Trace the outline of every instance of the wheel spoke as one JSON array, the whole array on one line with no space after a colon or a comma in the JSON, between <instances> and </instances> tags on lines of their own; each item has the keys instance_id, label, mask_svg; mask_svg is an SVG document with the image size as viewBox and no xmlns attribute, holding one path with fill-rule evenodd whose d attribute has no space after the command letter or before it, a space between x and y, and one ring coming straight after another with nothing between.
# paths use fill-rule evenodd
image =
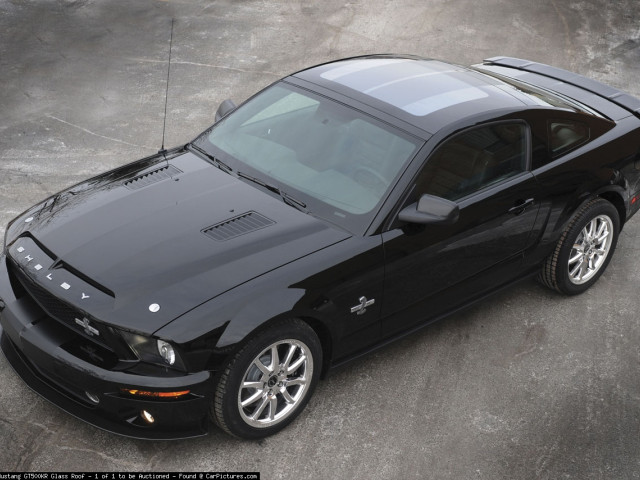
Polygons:
<instances>
[{"instance_id":1,"label":"wheel spoke","mask_svg":"<svg viewBox=\"0 0 640 480\"><path fill-rule=\"evenodd\" d=\"M596 244L601 245L609 235L610 231L606 230L604 232L597 236L596 240Z\"/></svg>"},{"instance_id":2,"label":"wheel spoke","mask_svg":"<svg viewBox=\"0 0 640 480\"><path fill-rule=\"evenodd\" d=\"M245 400L241 402L241 406L244 408L254 403L260 399L264 393L260 390L259 390Z\"/></svg>"},{"instance_id":3,"label":"wheel spoke","mask_svg":"<svg viewBox=\"0 0 640 480\"><path fill-rule=\"evenodd\" d=\"M570 271L569 275L577 280L580 280L580 276L579 271L580 273L583 263L584 265L584 260L582 260Z\"/></svg>"},{"instance_id":4,"label":"wheel spoke","mask_svg":"<svg viewBox=\"0 0 640 480\"><path fill-rule=\"evenodd\" d=\"M279 356L278 352L277 345L275 345L271 347L271 363L270 368L271 372L272 372L276 371L279 367L280 362L279 360Z\"/></svg>"},{"instance_id":5,"label":"wheel spoke","mask_svg":"<svg viewBox=\"0 0 640 480\"><path fill-rule=\"evenodd\" d=\"M269 420L273 421L277 412L277 398L274 394L273 396L269 397Z\"/></svg>"},{"instance_id":6,"label":"wheel spoke","mask_svg":"<svg viewBox=\"0 0 640 480\"><path fill-rule=\"evenodd\" d=\"M304 385L308 382L307 381L305 378L301 377L287 381L287 387L289 387L299 385Z\"/></svg>"},{"instance_id":7,"label":"wheel spoke","mask_svg":"<svg viewBox=\"0 0 640 480\"><path fill-rule=\"evenodd\" d=\"M579 273L578 280L582 280L583 279L585 274L587 273L589 268L589 264L587 261L583 261L581 264L580 272Z\"/></svg>"},{"instance_id":8,"label":"wheel spoke","mask_svg":"<svg viewBox=\"0 0 640 480\"><path fill-rule=\"evenodd\" d=\"M269 399L268 397L264 397L262 402L258 408L254 411L250 418L255 421L259 418L262 413L269 403Z\"/></svg>"},{"instance_id":9,"label":"wheel spoke","mask_svg":"<svg viewBox=\"0 0 640 480\"><path fill-rule=\"evenodd\" d=\"M283 363L283 370L288 371L289 366L292 359L297 349L296 345L292 344L289 349L287 353L286 357Z\"/></svg>"},{"instance_id":10,"label":"wheel spoke","mask_svg":"<svg viewBox=\"0 0 640 480\"><path fill-rule=\"evenodd\" d=\"M242 388L249 388L262 389L264 384L264 382L258 381L246 381L242 383Z\"/></svg>"},{"instance_id":11,"label":"wheel spoke","mask_svg":"<svg viewBox=\"0 0 640 480\"><path fill-rule=\"evenodd\" d=\"M293 397L292 398L285 386L285 388L280 389L280 392L285 400L288 404L293 404L295 401Z\"/></svg>"},{"instance_id":12,"label":"wheel spoke","mask_svg":"<svg viewBox=\"0 0 640 480\"><path fill-rule=\"evenodd\" d=\"M302 354L296 361L287 368L286 373L289 374L294 373L306 360L306 355Z\"/></svg>"},{"instance_id":13,"label":"wheel spoke","mask_svg":"<svg viewBox=\"0 0 640 480\"><path fill-rule=\"evenodd\" d=\"M266 366L261 362L259 358L256 358L253 363L263 374L267 376L271 375L271 374L273 370Z\"/></svg>"},{"instance_id":14,"label":"wheel spoke","mask_svg":"<svg viewBox=\"0 0 640 480\"><path fill-rule=\"evenodd\" d=\"M569 259L569 265L570 265L583 258L584 254L583 252L578 252L578 253Z\"/></svg>"}]
</instances>

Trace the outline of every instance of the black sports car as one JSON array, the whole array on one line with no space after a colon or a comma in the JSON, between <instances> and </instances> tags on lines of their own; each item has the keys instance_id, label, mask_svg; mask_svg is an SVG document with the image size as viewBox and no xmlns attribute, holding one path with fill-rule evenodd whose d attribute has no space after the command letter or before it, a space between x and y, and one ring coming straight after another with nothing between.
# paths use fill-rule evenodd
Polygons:
<instances>
[{"instance_id":1,"label":"black sports car","mask_svg":"<svg viewBox=\"0 0 640 480\"><path fill-rule=\"evenodd\" d=\"M71 187L23 213L8 225L0 267L0 314L2 349L12 366L31 388L69 413L106 430L135 437L165 439L207 434L210 418L225 431L239 437L258 438L275 433L291 422L307 404L319 378L333 368L447 315L520 278L537 273L544 284L565 294L581 294L600 277L613 254L621 227L640 207L640 101L615 89L561 69L514 58L496 57L469 68L415 57L386 55L351 58L310 68L279 80L238 107L225 100L213 126L187 145L143 159Z\"/></svg>"}]
</instances>

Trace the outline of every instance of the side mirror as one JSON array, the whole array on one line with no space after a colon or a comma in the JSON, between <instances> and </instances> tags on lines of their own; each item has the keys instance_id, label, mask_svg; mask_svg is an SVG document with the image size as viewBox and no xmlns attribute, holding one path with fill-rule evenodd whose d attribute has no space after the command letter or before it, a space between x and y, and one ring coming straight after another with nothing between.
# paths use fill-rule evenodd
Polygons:
<instances>
[{"instance_id":1,"label":"side mirror","mask_svg":"<svg viewBox=\"0 0 640 480\"><path fill-rule=\"evenodd\" d=\"M400 211L398 218L402 221L410 223L425 224L441 224L445 225L454 223L458 220L459 214L459 207L455 202L428 194L424 194L417 203L411 204Z\"/></svg>"},{"instance_id":2,"label":"side mirror","mask_svg":"<svg viewBox=\"0 0 640 480\"><path fill-rule=\"evenodd\" d=\"M215 122L217 122L234 110L236 109L236 105L231 99L226 99L220 104L216 112L215 118Z\"/></svg>"}]
</instances>

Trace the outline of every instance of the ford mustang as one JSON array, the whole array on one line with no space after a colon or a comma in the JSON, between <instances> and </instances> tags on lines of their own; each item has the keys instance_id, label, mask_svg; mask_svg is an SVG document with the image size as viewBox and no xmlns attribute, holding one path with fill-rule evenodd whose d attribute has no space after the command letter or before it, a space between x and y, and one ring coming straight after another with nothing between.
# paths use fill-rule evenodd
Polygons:
<instances>
[{"instance_id":1,"label":"ford mustang","mask_svg":"<svg viewBox=\"0 0 640 480\"><path fill-rule=\"evenodd\" d=\"M558 68L515 58L494 57L470 68L411 56L379 55L340 60L305 69L276 82L237 107L229 99L220 105L214 125L188 144L144 158L71 187L29 209L8 224L0 262L0 316L2 351L17 373L33 390L76 417L111 432L148 439L184 438L206 434L212 422L234 436L256 439L280 431L305 409L317 383L328 371L462 308L519 279L534 275L545 285L567 295L581 294L596 282L613 256L620 231L640 207L640 101L614 88Z\"/></svg>"}]
</instances>

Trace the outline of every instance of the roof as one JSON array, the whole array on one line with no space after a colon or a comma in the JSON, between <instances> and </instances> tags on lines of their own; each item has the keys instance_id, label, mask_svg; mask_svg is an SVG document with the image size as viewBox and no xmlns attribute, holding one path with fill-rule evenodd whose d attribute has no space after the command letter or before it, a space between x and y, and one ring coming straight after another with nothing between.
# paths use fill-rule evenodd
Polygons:
<instances>
[{"instance_id":1,"label":"roof","mask_svg":"<svg viewBox=\"0 0 640 480\"><path fill-rule=\"evenodd\" d=\"M298 72L294 76L347 96L391 115L433 134L444 126L465 117L490 110L522 107L526 104L506 91L501 81L464 67L439 61L406 56L378 55L341 60L317 66Z\"/></svg>"}]
</instances>

